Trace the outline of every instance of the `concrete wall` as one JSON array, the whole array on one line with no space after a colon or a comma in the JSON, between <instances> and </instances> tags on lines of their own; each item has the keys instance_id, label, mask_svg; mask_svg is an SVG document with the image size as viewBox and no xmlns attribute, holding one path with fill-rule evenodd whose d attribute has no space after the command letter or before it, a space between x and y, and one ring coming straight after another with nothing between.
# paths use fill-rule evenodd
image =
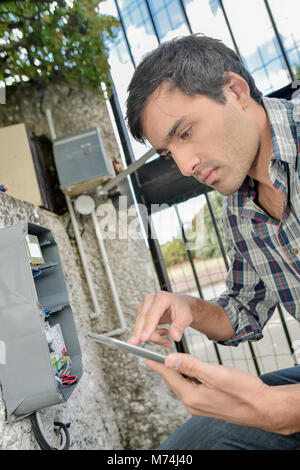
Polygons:
<instances>
[{"instance_id":1,"label":"concrete wall","mask_svg":"<svg viewBox=\"0 0 300 470\"><path fill-rule=\"evenodd\" d=\"M120 326L91 221L86 216L83 240L102 313L97 319L91 320L89 315L93 310L76 243L70 240L66 231L69 215L58 216L38 207L12 197L7 194L0 193L0 228L26 220L49 228L57 240L83 356L84 375L71 397L66 403L43 410L41 414L45 426L50 429L54 421L70 422L71 449L152 449L189 417L185 408L164 383L161 378L145 366L143 359L95 343L86 337L87 331L107 332ZM146 294L155 291L159 288L147 247L143 239L123 239L113 237L104 241L127 325L127 331L119 339L125 340L130 336L135 320L136 307ZM78 93L72 91L74 102L64 101L60 94L59 108L54 106L53 111L56 117L56 131L58 136L95 125L100 125L108 152L115 155L118 151L105 105L91 96L84 96L79 89ZM48 134L47 123L36 102L30 101L30 92L18 95L18 103L14 94L12 101L0 107L0 127L23 121L35 135ZM0 393L0 449L37 449L38 446L32 433L29 418L11 425L5 425L4 404ZM117 211L117 219L121 220L124 213ZM67 109L78 110L69 115ZM1 153L0 149L0 170L1 166ZM156 346L149 347L158 350Z\"/></svg>"},{"instance_id":2,"label":"concrete wall","mask_svg":"<svg viewBox=\"0 0 300 470\"><path fill-rule=\"evenodd\" d=\"M54 84L49 87L46 95L44 90L39 88L28 83L20 87L7 87L6 92L6 105L0 105L0 127L8 126L13 124L24 123L33 134L37 136L46 136L51 140L51 135L45 115L44 111L46 106L51 109L57 138L89 127L98 126L105 142L105 146L108 156L114 165L122 166L118 148L113 129L108 113L105 101L95 96L92 92L84 91L79 87L70 86L64 83Z\"/></svg>"}]
</instances>

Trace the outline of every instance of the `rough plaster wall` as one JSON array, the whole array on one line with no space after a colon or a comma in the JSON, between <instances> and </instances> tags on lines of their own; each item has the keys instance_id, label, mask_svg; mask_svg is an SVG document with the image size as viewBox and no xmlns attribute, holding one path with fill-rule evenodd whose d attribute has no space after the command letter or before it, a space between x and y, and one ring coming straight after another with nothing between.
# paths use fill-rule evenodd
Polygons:
<instances>
[{"instance_id":1,"label":"rough plaster wall","mask_svg":"<svg viewBox=\"0 0 300 470\"><path fill-rule=\"evenodd\" d=\"M159 443L188 418L188 414L182 404L173 394L161 378L145 365L144 359L115 350L99 344L98 346L102 364L108 386L114 405L115 416L118 423L122 443L125 449L149 449L156 448ZM134 240L129 237L125 239L105 239L105 244L123 312L126 318L127 326L127 331L117 338L127 340L131 333L135 322L135 312L138 305L146 294L156 292L159 288L144 240L140 239ZM90 258L96 287L102 300L101 307L104 316L92 321L93 331L100 333L107 332L119 327L120 323L114 306L101 258L93 233L93 227L89 223L83 236L83 241L87 254ZM117 233L126 234L126 211L117 212L117 221L124 221L117 226ZM147 348L163 353L162 347L147 344ZM128 216L128 222L133 221Z\"/></svg>"},{"instance_id":2,"label":"rough plaster wall","mask_svg":"<svg viewBox=\"0 0 300 470\"><path fill-rule=\"evenodd\" d=\"M87 218L83 240L89 262L90 269L96 288L102 311L100 317L91 321L89 315L93 310L79 257L75 243L70 241L66 233L67 216L59 217L49 212L13 198L5 194L0 195L0 227L28 220L49 228L52 232L60 250L61 259L83 356L84 375L71 397L66 403L52 407L42 411L43 422L52 425L53 421L71 422L71 449L149 449L156 448L158 444L189 417L183 406L172 393L159 376L146 367L143 359L97 344L86 338L87 331L106 332L119 327L119 321L114 306L92 225ZM117 338L127 340L134 324L135 309L146 293L155 291L158 287L148 253L143 240L105 240L108 255L123 311L128 325L127 332ZM0 397L0 449L38 449L28 418L11 425L4 424L4 403ZM160 350L157 346L150 345L149 349Z\"/></svg>"},{"instance_id":3,"label":"rough plaster wall","mask_svg":"<svg viewBox=\"0 0 300 470\"><path fill-rule=\"evenodd\" d=\"M113 406L103 375L102 365L98 356L97 345L88 341L85 336L86 331L90 328L89 313L90 309L89 300L85 290L81 275L80 264L76 249L72 246L66 233L64 221L49 212L13 198L5 194L1 194L0 201L0 227L16 224L22 221L28 221L48 227L52 232L58 245L71 303L83 357L84 375L70 398L65 404L46 409L41 412L44 424L53 425L54 421L70 422L71 448L76 449L122 449L118 428L114 415ZM4 403L0 393L0 449L6 450L17 449L40 449L31 430L30 420L26 418L12 425L5 424L4 409Z\"/></svg>"},{"instance_id":4,"label":"rough plaster wall","mask_svg":"<svg viewBox=\"0 0 300 470\"><path fill-rule=\"evenodd\" d=\"M49 86L47 105L52 111L52 115L55 128L56 136L59 137L94 126L98 126L105 142L105 146L108 157L112 160L116 158L120 164L119 152L111 122L108 114L106 105L104 100L98 99L92 92L84 91L79 87L71 86L61 83ZM29 84L21 87L7 87L6 101L6 105L0 105L0 127L3 127L19 123L24 122L33 134L37 136L46 136L51 139L49 128L44 112L45 105L42 104L44 93L36 87Z\"/></svg>"},{"instance_id":5,"label":"rough plaster wall","mask_svg":"<svg viewBox=\"0 0 300 470\"><path fill-rule=\"evenodd\" d=\"M101 309L101 316L94 320L90 320L89 314L93 309L76 244L70 241L66 233L68 215L60 217L0 193L0 226L10 225L23 220L30 220L52 229L59 248L83 355L84 375L76 389L67 403L43 411L43 418L50 423L57 419L63 422L73 422L70 429L72 449L154 449L166 437L189 417L183 405L168 388L160 377L145 366L143 359L97 344L86 338L87 331L107 332L120 326L100 254L92 223L86 219L83 241ZM127 325L127 331L119 339L125 340L130 336L135 320L135 309L146 294L157 291L159 287L144 240L121 239L114 237L104 241ZM96 125L101 129L108 155L112 158L119 152L105 104L95 98L92 94L64 86L51 88L51 105L57 137ZM40 103L41 95L39 91L30 87L7 93L7 105L0 106L0 127L24 121L34 135L50 135L45 117L41 112ZM3 401L0 405L0 449L38 448L30 429L29 419L25 419L13 425L4 425ZM156 350L160 349L155 346L148 346Z\"/></svg>"}]
</instances>

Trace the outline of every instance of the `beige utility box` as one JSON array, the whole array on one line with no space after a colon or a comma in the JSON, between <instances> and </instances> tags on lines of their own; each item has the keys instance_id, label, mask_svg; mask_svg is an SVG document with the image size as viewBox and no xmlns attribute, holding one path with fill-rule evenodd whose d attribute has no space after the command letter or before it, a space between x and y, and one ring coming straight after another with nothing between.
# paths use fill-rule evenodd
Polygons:
<instances>
[{"instance_id":1,"label":"beige utility box","mask_svg":"<svg viewBox=\"0 0 300 470\"><path fill-rule=\"evenodd\" d=\"M31 151L25 123L0 128L0 184L8 184L7 194L19 199L41 207L43 204Z\"/></svg>"}]
</instances>

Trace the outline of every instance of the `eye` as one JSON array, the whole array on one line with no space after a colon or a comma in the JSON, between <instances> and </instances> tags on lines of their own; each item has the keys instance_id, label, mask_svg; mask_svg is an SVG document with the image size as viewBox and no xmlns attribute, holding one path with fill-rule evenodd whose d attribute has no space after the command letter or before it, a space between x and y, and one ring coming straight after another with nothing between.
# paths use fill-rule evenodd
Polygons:
<instances>
[{"instance_id":1,"label":"eye","mask_svg":"<svg viewBox=\"0 0 300 470\"><path fill-rule=\"evenodd\" d=\"M192 127L189 128L181 134L180 135L180 139L184 140L188 138L189 137L191 133Z\"/></svg>"}]
</instances>

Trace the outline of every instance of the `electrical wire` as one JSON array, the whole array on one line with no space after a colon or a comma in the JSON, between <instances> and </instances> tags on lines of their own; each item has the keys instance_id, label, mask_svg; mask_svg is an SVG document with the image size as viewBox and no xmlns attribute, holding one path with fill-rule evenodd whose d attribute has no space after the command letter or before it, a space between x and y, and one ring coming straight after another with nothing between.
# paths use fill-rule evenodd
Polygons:
<instances>
[{"instance_id":1,"label":"electrical wire","mask_svg":"<svg viewBox=\"0 0 300 470\"><path fill-rule=\"evenodd\" d=\"M30 418L33 432L37 441L39 445L42 450L68 450L70 445L70 437L68 429L70 427L70 423L65 424L60 422L54 422L54 432L60 434L60 443L59 447L54 447L50 445L45 435L40 417L38 411L29 416Z\"/></svg>"},{"instance_id":2,"label":"electrical wire","mask_svg":"<svg viewBox=\"0 0 300 470\"><path fill-rule=\"evenodd\" d=\"M33 278L35 278L41 275L42 271L39 269L32 268L32 273L36 273L37 274L33 274Z\"/></svg>"}]
</instances>

